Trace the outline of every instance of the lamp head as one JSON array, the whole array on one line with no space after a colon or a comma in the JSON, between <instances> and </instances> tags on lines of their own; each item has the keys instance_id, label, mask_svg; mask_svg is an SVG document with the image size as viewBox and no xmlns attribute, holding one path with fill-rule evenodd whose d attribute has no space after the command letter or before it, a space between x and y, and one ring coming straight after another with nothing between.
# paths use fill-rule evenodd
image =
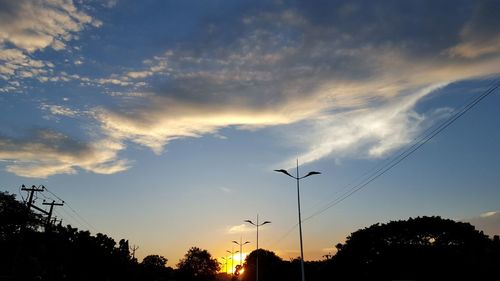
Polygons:
<instances>
[{"instance_id":1,"label":"lamp head","mask_svg":"<svg viewBox=\"0 0 500 281\"><path fill-rule=\"evenodd\" d=\"M306 175L301 178L303 178L314 175L322 174L321 173L316 171L312 171L310 172Z\"/></svg>"},{"instance_id":2,"label":"lamp head","mask_svg":"<svg viewBox=\"0 0 500 281\"><path fill-rule=\"evenodd\" d=\"M244 222L251 223L249 224L255 225L255 223L254 223L250 220L244 220Z\"/></svg>"},{"instance_id":3,"label":"lamp head","mask_svg":"<svg viewBox=\"0 0 500 281\"><path fill-rule=\"evenodd\" d=\"M286 170L282 169L277 169L279 170L274 170L274 171L282 173L287 175L293 178L295 178L295 177L288 173Z\"/></svg>"}]
</instances>

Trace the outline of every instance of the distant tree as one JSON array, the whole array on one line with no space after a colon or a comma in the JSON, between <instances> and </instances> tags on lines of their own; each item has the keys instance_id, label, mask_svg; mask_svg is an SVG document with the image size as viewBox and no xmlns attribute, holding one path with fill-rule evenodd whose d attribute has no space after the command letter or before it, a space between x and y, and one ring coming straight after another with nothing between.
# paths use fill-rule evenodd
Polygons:
<instances>
[{"instance_id":1,"label":"distant tree","mask_svg":"<svg viewBox=\"0 0 500 281\"><path fill-rule=\"evenodd\" d=\"M286 278L286 271L285 262L278 256L274 252L262 249L252 251L246 258L244 266L244 272L242 275L242 280L247 281L251 281L256 280L256 275L257 255L258 253L259 273L259 281L286 280L291 280Z\"/></svg>"},{"instance_id":2,"label":"distant tree","mask_svg":"<svg viewBox=\"0 0 500 281\"><path fill-rule=\"evenodd\" d=\"M178 271L177 269L178 276L180 280L204 280L202 281L214 280L217 272L221 269L218 261L212 257L210 253L206 250L201 249L196 247L191 247L185 255L183 259L181 259L177 265Z\"/></svg>"},{"instance_id":3,"label":"distant tree","mask_svg":"<svg viewBox=\"0 0 500 281\"><path fill-rule=\"evenodd\" d=\"M147 255L140 264L143 270L143 280L169 280L172 274L173 270L172 268L166 266L168 260L164 257L160 255Z\"/></svg>"},{"instance_id":4,"label":"distant tree","mask_svg":"<svg viewBox=\"0 0 500 281\"><path fill-rule=\"evenodd\" d=\"M165 268L168 260L164 257L159 255L147 255L143 260L141 264L142 265L145 267L150 268Z\"/></svg>"},{"instance_id":5,"label":"distant tree","mask_svg":"<svg viewBox=\"0 0 500 281\"><path fill-rule=\"evenodd\" d=\"M338 252L331 260L331 274L339 280L375 279L379 280L402 279L415 279L419 280L438 279L481 279L494 273L500 266L499 253L494 251L494 245L492 240L468 223L454 221L437 217L421 217L400 221L393 221L386 224L376 224L352 233L347 239L345 244L337 246Z\"/></svg>"},{"instance_id":6,"label":"distant tree","mask_svg":"<svg viewBox=\"0 0 500 281\"><path fill-rule=\"evenodd\" d=\"M42 224L40 216L36 214L29 210L25 204L16 200L15 195L10 194L7 192L0 192L0 240L3 240L14 235L18 235L23 227L33 230L37 228Z\"/></svg>"}]
</instances>

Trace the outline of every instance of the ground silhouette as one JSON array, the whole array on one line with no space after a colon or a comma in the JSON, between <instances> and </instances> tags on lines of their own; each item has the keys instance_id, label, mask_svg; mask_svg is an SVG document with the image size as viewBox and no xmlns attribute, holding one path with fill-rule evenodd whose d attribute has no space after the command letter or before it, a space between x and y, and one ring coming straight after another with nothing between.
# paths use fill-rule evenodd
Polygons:
<instances>
[{"instance_id":1,"label":"ground silhouette","mask_svg":"<svg viewBox=\"0 0 500 281\"><path fill-rule=\"evenodd\" d=\"M48 280L145 281L190 280L197 281L228 280L232 277L222 273L217 274L221 267L208 251L195 247L190 248L174 269L166 266L167 258L157 255L146 256L140 264L131 254L128 241L124 239L117 241L102 233L93 234L70 226L54 225L47 227L45 219L31 211L11 194L0 192L0 280ZM375 225L355 231L347 238L345 244L337 244L338 251L333 257L318 261L305 261L305 273L307 281L345 280L497 280L497 272L500 267L500 240L497 236L491 239L468 223L435 217L419 217ZM260 281L280 280L300 281L300 259L284 260L271 251L261 249L248 254L244 264L244 271L238 278L244 281L254 281L256 276L257 254Z\"/></svg>"}]
</instances>

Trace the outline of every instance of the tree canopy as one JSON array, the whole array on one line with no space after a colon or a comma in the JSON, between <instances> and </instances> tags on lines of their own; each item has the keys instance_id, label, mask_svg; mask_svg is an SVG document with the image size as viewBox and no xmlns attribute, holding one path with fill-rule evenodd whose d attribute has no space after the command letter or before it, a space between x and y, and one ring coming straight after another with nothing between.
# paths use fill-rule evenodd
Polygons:
<instances>
[{"instance_id":1,"label":"tree canopy","mask_svg":"<svg viewBox=\"0 0 500 281\"><path fill-rule=\"evenodd\" d=\"M376 224L352 233L347 239L345 243L337 246L338 252L332 259L332 271L346 279L353 278L400 279L426 279L440 277L446 279L452 276L459 277L469 276L471 278L487 274L499 265L498 250L493 251L494 245L492 240L468 223L454 221L437 217L420 217L413 219L394 221L384 224Z\"/></svg>"},{"instance_id":2,"label":"tree canopy","mask_svg":"<svg viewBox=\"0 0 500 281\"><path fill-rule=\"evenodd\" d=\"M220 265L218 261L212 257L210 253L206 250L203 250L197 247L191 247L185 255L183 259L181 259L177 265L178 269L178 277L182 280L208 280L214 280L217 273L220 269Z\"/></svg>"}]
</instances>

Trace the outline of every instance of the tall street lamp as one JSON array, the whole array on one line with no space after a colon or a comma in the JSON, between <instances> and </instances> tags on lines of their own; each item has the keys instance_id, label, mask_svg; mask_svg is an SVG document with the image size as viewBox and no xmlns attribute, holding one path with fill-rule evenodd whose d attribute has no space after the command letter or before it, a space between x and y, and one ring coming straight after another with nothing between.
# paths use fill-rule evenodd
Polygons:
<instances>
[{"instance_id":1,"label":"tall street lamp","mask_svg":"<svg viewBox=\"0 0 500 281\"><path fill-rule=\"evenodd\" d=\"M242 242L242 238L240 235L240 240L239 244L237 241L231 241L234 243L240 246L240 268L242 264L242 246L247 244L251 242L247 241L243 243Z\"/></svg>"},{"instance_id":2,"label":"tall street lamp","mask_svg":"<svg viewBox=\"0 0 500 281\"><path fill-rule=\"evenodd\" d=\"M231 270L233 276L234 274L234 254L240 252L238 251L234 252L234 248L233 247L232 251L227 250L226 252L230 253L231 255Z\"/></svg>"},{"instance_id":3,"label":"tall street lamp","mask_svg":"<svg viewBox=\"0 0 500 281\"><path fill-rule=\"evenodd\" d=\"M227 269L228 259L225 257L220 257L224 260L225 264L225 271L227 275Z\"/></svg>"},{"instance_id":4,"label":"tall street lamp","mask_svg":"<svg viewBox=\"0 0 500 281\"><path fill-rule=\"evenodd\" d=\"M274 170L274 171L282 173L290 177L295 179L297 184L297 188L298 208L299 232L300 241L301 263L301 269L302 281L305 281L304 265L303 246L302 232L301 221L300 198L300 192L299 183L300 179L302 179L310 176L313 175L321 174L320 172L312 171L301 177L299 175L299 171L298 160L297 158L296 167L296 176L293 176L285 170L284 169Z\"/></svg>"},{"instance_id":5,"label":"tall street lamp","mask_svg":"<svg viewBox=\"0 0 500 281\"><path fill-rule=\"evenodd\" d=\"M259 267L258 256L259 258L259 243L258 245L259 237L259 231L258 233L259 226L260 226L264 225L272 222L268 221L264 221L263 223L259 224L259 217L257 213L257 219L256 223L255 223L250 220L246 220L243 222L247 222L255 226L256 226L257 231L256 244L257 244L256 247L257 251L256 252L256 281L258 281L259 277L258 271Z\"/></svg>"}]
</instances>

